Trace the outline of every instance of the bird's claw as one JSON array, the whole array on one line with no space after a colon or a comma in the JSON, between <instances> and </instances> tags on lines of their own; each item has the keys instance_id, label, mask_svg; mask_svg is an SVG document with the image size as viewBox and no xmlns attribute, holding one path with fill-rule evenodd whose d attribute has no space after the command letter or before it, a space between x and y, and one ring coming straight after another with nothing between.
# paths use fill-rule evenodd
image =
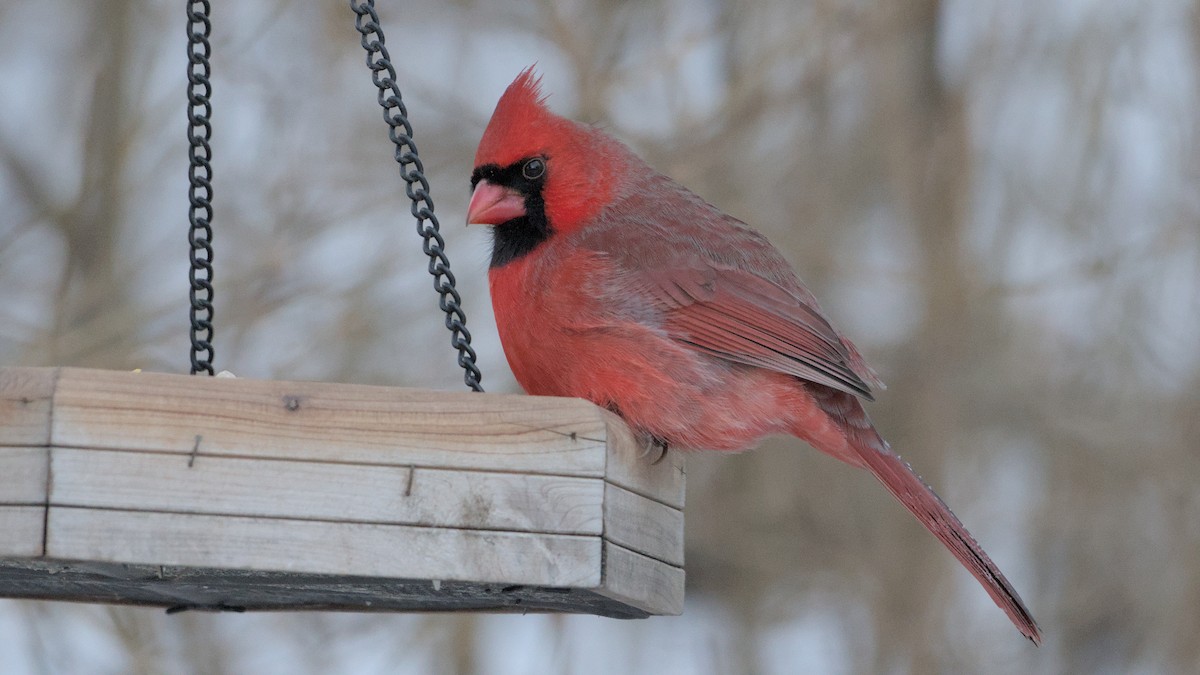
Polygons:
<instances>
[{"instance_id":1,"label":"bird's claw","mask_svg":"<svg viewBox=\"0 0 1200 675\"><path fill-rule=\"evenodd\" d=\"M667 455L669 447L668 442L651 435L646 438L645 445L640 455L643 459L648 457L657 450L657 457L651 462L651 466L659 465Z\"/></svg>"}]
</instances>

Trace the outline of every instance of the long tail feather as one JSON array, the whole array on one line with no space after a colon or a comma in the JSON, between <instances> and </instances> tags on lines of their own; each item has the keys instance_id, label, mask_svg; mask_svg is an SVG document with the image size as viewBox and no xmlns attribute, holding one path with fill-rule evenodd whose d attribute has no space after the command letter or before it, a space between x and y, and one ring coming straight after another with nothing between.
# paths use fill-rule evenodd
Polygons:
<instances>
[{"instance_id":1,"label":"long tail feather","mask_svg":"<svg viewBox=\"0 0 1200 675\"><path fill-rule=\"evenodd\" d=\"M850 463L865 466L905 508L909 510L959 561L981 584L994 601L1008 616L1017 629L1036 645L1040 645L1042 638L1039 627L1015 589L945 503L877 433L858 400L849 394L811 383L808 387L821 408L841 427L851 448L857 455Z\"/></svg>"},{"instance_id":2,"label":"long tail feather","mask_svg":"<svg viewBox=\"0 0 1200 675\"><path fill-rule=\"evenodd\" d=\"M885 445L881 448L855 448L876 478L940 541L981 584L995 602L1009 617L1018 630L1036 645L1040 645L1042 639L1039 627L1015 589L961 522L941 499L912 469L906 462Z\"/></svg>"}]
</instances>

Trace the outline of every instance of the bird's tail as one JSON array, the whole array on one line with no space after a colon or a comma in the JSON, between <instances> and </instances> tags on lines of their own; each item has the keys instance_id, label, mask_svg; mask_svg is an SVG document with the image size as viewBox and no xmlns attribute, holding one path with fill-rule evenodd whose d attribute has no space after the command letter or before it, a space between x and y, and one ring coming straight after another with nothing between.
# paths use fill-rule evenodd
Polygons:
<instances>
[{"instance_id":1,"label":"bird's tail","mask_svg":"<svg viewBox=\"0 0 1200 675\"><path fill-rule=\"evenodd\" d=\"M904 507L908 509L960 562L978 580L994 601L1007 615L1019 631L1037 645L1041 644L1040 629L1015 589L945 503L877 433L857 399L849 394L816 385L809 387L821 408L841 426L858 461L852 463L868 469ZM822 391L812 391L819 387Z\"/></svg>"}]
</instances>

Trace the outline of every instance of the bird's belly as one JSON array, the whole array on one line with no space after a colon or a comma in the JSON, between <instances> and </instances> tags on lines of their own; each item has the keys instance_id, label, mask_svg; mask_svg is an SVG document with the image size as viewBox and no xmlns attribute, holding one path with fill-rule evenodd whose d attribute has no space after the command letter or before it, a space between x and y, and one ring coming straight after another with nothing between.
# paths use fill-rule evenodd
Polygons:
<instances>
[{"instance_id":1,"label":"bird's belly","mask_svg":"<svg viewBox=\"0 0 1200 675\"><path fill-rule=\"evenodd\" d=\"M541 328L532 330L533 322L510 322L500 333L507 357L516 379L529 394L584 398L620 414L634 430L682 449L747 450L768 434L788 432L798 408L799 386L793 377L727 362L697 351L654 330L638 324L615 325L583 331Z\"/></svg>"}]
</instances>

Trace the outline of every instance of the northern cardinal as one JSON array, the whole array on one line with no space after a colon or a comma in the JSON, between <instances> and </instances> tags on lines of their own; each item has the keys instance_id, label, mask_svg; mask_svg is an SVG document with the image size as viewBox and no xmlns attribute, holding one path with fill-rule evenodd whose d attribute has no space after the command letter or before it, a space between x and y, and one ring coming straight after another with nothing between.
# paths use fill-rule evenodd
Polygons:
<instances>
[{"instance_id":1,"label":"northern cardinal","mask_svg":"<svg viewBox=\"0 0 1200 675\"><path fill-rule=\"evenodd\" d=\"M872 389L883 385L852 343L826 320L814 296L804 287L784 258L762 235L651 168L622 143L601 130L560 117L548 110L532 67L522 72L500 98L476 152L467 222L494 226L488 283L504 352L518 382L530 394L584 398L618 413L635 432L666 447L734 451L746 450L769 434L789 434L850 465L867 469L972 573L1025 637L1040 645L1040 630L1010 583L945 504L877 433L858 399L873 400Z\"/></svg>"}]
</instances>

